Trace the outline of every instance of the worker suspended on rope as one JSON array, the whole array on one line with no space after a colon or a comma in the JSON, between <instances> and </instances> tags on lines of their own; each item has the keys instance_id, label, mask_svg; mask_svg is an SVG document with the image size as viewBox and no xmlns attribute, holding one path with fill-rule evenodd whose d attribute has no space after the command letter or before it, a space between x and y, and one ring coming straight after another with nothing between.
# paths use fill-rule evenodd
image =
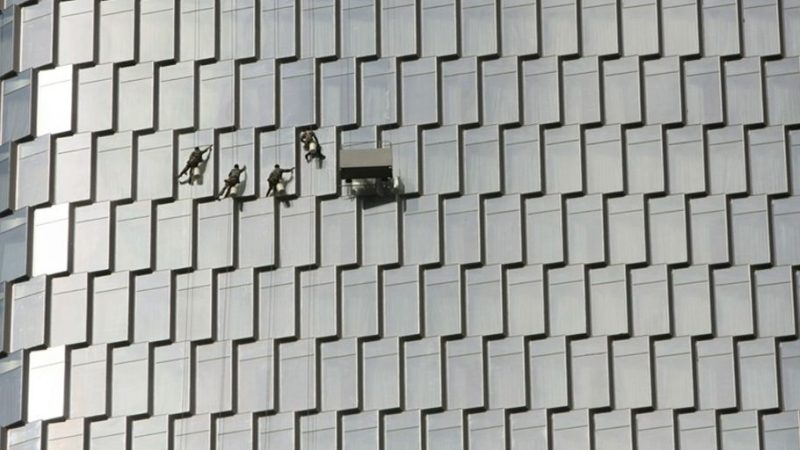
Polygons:
<instances>
[{"instance_id":1,"label":"worker suspended on rope","mask_svg":"<svg viewBox=\"0 0 800 450\"><path fill-rule=\"evenodd\" d=\"M191 153L184 167L176 177L177 179L181 178L184 174L189 173L188 183L192 184L195 176L199 175L200 167L201 164L204 160L203 155L211 150L212 146L208 146L203 150L196 146Z\"/></svg>"},{"instance_id":2,"label":"worker suspended on rope","mask_svg":"<svg viewBox=\"0 0 800 450\"><path fill-rule=\"evenodd\" d=\"M224 182L225 185L218 195L216 200L220 200L227 197L231 194L237 194L237 187L240 182L240 176L246 169L246 165L240 169L239 165L235 164L233 169L229 173L227 177Z\"/></svg>"},{"instance_id":3,"label":"worker suspended on rope","mask_svg":"<svg viewBox=\"0 0 800 450\"><path fill-rule=\"evenodd\" d=\"M266 194L267 198L274 190L275 196L279 195L283 193L285 189L284 184L283 174L286 173L293 172L295 168L283 169L277 164L275 164L273 169L269 175L267 179L268 185L268 190Z\"/></svg>"},{"instance_id":4,"label":"worker suspended on rope","mask_svg":"<svg viewBox=\"0 0 800 450\"><path fill-rule=\"evenodd\" d=\"M326 157L321 152L321 147L315 133L311 130L303 130L300 135L300 140L306 153L304 156L307 163L310 163L312 159L317 158L323 161Z\"/></svg>"}]
</instances>

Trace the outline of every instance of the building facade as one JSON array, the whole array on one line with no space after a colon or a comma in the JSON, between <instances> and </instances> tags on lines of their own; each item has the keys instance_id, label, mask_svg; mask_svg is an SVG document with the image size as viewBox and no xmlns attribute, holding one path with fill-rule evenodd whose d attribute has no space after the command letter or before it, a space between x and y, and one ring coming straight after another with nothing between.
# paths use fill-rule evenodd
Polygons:
<instances>
[{"instance_id":1,"label":"building facade","mask_svg":"<svg viewBox=\"0 0 800 450\"><path fill-rule=\"evenodd\" d=\"M800 12L799 0L418 0L0 0L0 450L403 449L457 450L800 449ZM336 171L339 151L389 147L404 192L389 199L350 195ZM296 169L287 186L288 203L265 197L273 164ZM193 185L175 177L194 147L214 146ZM214 199L234 163L247 167L236 199ZM298 135L313 128L328 159L305 163Z\"/></svg>"}]
</instances>

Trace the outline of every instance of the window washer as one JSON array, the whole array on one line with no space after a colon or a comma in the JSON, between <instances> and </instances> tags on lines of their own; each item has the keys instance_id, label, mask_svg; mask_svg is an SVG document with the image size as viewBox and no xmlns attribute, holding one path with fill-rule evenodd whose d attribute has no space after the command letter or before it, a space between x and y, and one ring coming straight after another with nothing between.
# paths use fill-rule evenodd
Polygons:
<instances>
[{"instance_id":1,"label":"window washer","mask_svg":"<svg viewBox=\"0 0 800 450\"><path fill-rule=\"evenodd\" d=\"M205 149L201 151L199 147L195 147L191 153L187 161L185 166L182 170L176 177L178 179L188 172L189 172L189 178L188 180L189 184L192 184L194 176L194 171L199 168L199 166L203 161L203 155L207 152L211 150L212 146L209 146Z\"/></svg>"},{"instance_id":2,"label":"window washer","mask_svg":"<svg viewBox=\"0 0 800 450\"><path fill-rule=\"evenodd\" d=\"M277 164L275 164L273 171L272 170L267 179L269 187L266 196L268 197L273 190L275 191L275 196L283 192L283 189L279 189L279 185L283 180L282 175L285 173L293 172L294 168L287 169L283 169Z\"/></svg>"},{"instance_id":3,"label":"window washer","mask_svg":"<svg viewBox=\"0 0 800 450\"><path fill-rule=\"evenodd\" d=\"M235 164L233 169L229 173L228 177L225 181L225 185L219 194L216 200L220 200L227 197L231 194L231 190L235 188L239 184L240 180L240 174L246 170L246 166L240 169L239 165Z\"/></svg>"},{"instance_id":4,"label":"window washer","mask_svg":"<svg viewBox=\"0 0 800 450\"><path fill-rule=\"evenodd\" d=\"M303 130L300 135L300 141L303 145L304 149L306 152L304 156L307 163L310 163L313 158L318 158L320 161L326 158L321 152L321 148L318 140L315 134L312 130Z\"/></svg>"}]
</instances>

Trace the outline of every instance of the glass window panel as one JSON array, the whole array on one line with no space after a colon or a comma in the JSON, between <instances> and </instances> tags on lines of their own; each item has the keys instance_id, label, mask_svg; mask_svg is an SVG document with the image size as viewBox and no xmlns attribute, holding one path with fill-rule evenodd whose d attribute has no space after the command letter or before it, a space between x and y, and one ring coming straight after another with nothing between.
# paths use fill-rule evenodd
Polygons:
<instances>
[{"instance_id":1,"label":"glass window panel","mask_svg":"<svg viewBox=\"0 0 800 450\"><path fill-rule=\"evenodd\" d=\"M587 325L585 291L585 274L579 270L579 266L570 266L562 269L556 269L550 272L548 291L551 295L549 299L549 324L554 335L573 335L585 333Z\"/></svg>"},{"instance_id":2,"label":"glass window panel","mask_svg":"<svg viewBox=\"0 0 800 450\"><path fill-rule=\"evenodd\" d=\"M164 346L157 346L154 350L154 365L153 369L154 389L154 404L153 409L155 414L164 414L188 412L191 398L191 379L192 365L190 359L192 351L190 342L179 342Z\"/></svg>"},{"instance_id":3,"label":"glass window panel","mask_svg":"<svg viewBox=\"0 0 800 450\"><path fill-rule=\"evenodd\" d=\"M530 124L560 122L561 101L559 95L561 83L559 73L559 60L555 57L528 60L523 63L523 86L525 111L524 111L525 123Z\"/></svg>"},{"instance_id":4,"label":"glass window panel","mask_svg":"<svg viewBox=\"0 0 800 450\"><path fill-rule=\"evenodd\" d=\"M581 20L582 53L585 55L596 55L617 54L619 49L618 46L618 30L617 5L615 1L601 0L584 1L581 5Z\"/></svg>"},{"instance_id":5,"label":"glass window panel","mask_svg":"<svg viewBox=\"0 0 800 450\"><path fill-rule=\"evenodd\" d=\"M770 61L766 63L766 86L768 99L767 106L768 118L771 124L787 124L800 122L800 58L788 58L778 61Z\"/></svg>"},{"instance_id":6,"label":"glass window panel","mask_svg":"<svg viewBox=\"0 0 800 450\"><path fill-rule=\"evenodd\" d=\"M437 64L435 58L424 58L417 60L404 62L402 66L402 90L403 94L402 111L403 123L407 125L433 123L438 120L438 113Z\"/></svg>"},{"instance_id":7,"label":"glass window panel","mask_svg":"<svg viewBox=\"0 0 800 450\"><path fill-rule=\"evenodd\" d=\"M520 114L518 85L519 81L516 58L501 58L501 59L485 62L482 69L483 77L483 104L484 112L483 119L485 124L515 123L519 121Z\"/></svg>"},{"instance_id":8,"label":"glass window panel","mask_svg":"<svg viewBox=\"0 0 800 450\"><path fill-rule=\"evenodd\" d=\"M174 170L175 176L183 170L192 152L198 146L203 152L211 146L211 150L204 152L202 162L197 166L198 170L178 178L178 199L191 198L196 199L214 197L217 193L215 189L215 168L219 166L218 160L223 159L230 160L228 144L231 138L221 135L220 141L216 142L213 130L203 130L192 133L181 134L178 138L178 146L177 165ZM223 175L227 175L228 171L234 164L225 162ZM241 177L241 181L245 182L246 171ZM250 133L240 132L246 135ZM217 153L220 157L214 157Z\"/></svg>"},{"instance_id":9,"label":"glass window panel","mask_svg":"<svg viewBox=\"0 0 800 450\"><path fill-rule=\"evenodd\" d=\"M545 153L544 157L546 178L546 189L548 193L583 192L583 175L584 169L582 165L582 141L579 126L565 126L567 127L549 129L545 131Z\"/></svg>"},{"instance_id":10,"label":"glass window panel","mask_svg":"<svg viewBox=\"0 0 800 450\"><path fill-rule=\"evenodd\" d=\"M238 394L237 411L250 412L269 410L274 408L275 400L274 390L275 382L274 342L270 340L261 340L237 346L238 368L237 390Z\"/></svg>"},{"instance_id":11,"label":"glass window panel","mask_svg":"<svg viewBox=\"0 0 800 450\"><path fill-rule=\"evenodd\" d=\"M56 140L56 148L55 199L57 203L82 201L89 200L91 193L91 177L92 143L91 135L87 133L63 138Z\"/></svg>"},{"instance_id":12,"label":"glass window panel","mask_svg":"<svg viewBox=\"0 0 800 450\"><path fill-rule=\"evenodd\" d=\"M383 302L384 311L383 318L383 332L385 337L416 335L420 333L420 277L419 268L414 266L405 266L401 268L384 271Z\"/></svg>"},{"instance_id":13,"label":"glass window panel","mask_svg":"<svg viewBox=\"0 0 800 450\"><path fill-rule=\"evenodd\" d=\"M322 64L322 84L321 91L322 125L345 125L354 123L356 118L356 88L355 59L350 58Z\"/></svg>"},{"instance_id":14,"label":"glass window panel","mask_svg":"<svg viewBox=\"0 0 800 450\"><path fill-rule=\"evenodd\" d=\"M219 274L217 281L217 333L218 339L240 339L253 337L254 311L253 272L249 270L238 270Z\"/></svg>"},{"instance_id":15,"label":"glass window panel","mask_svg":"<svg viewBox=\"0 0 800 450\"><path fill-rule=\"evenodd\" d=\"M308 409L316 404L316 398L317 388L316 384L317 372L315 342L314 338L279 344L279 366L280 370L279 383L279 403L281 411L291 411Z\"/></svg>"},{"instance_id":16,"label":"glass window panel","mask_svg":"<svg viewBox=\"0 0 800 450\"><path fill-rule=\"evenodd\" d=\"M202 60L216 57L216 45L217 29L215 0L180 0L179 10L181 11L179 28L180 32L180 56L182 60Z\"/></svg>"},{"instance_id":17,"label":"glass window panel","mask_svg":"<svg viewBox=\"0 0 800 450\"><path fill-rule=\"evenodd\" d=\"M134 59L135 7L134 0L104 0L100 5L99 25L100 29L99 44L99 63L132 61Z\"/></svg>"},{"instance_id":18,"label":"glass window panel","mask_svg":"<svg viewBox=\"0 0 800 450\"><path fill-rule=\"evenodd\" d=\"M295 2L291 0L262 0L261 5L260 17L261 57L264 59L286 57L295 55Z\"/></svg>"},{"instance_id":19,"label":"glass window panel","mask_svg":"<svg viewBox=\"0 0 800 450\"><path fill-rule=\"evenodd\" d=\"M112 63L78 70L78 93L77 97L78 109L77 127L80 132L111 130L113 123L113 105L114 71Z\"/></svg>"},{"instance_id":20,"label":"glass window panel","mask_svg":"<svg viewBox=\"0 0 800 450\"><path fill-rule=\"evenodd\" d=\"M70 213L69 204L60 204L51 207L34 210L33 253L33 261L32 272L34 276L41 274L53 274L68 271L68 261L70 221Z\"/></svg>"},{"instance_id":21,"label":"glass window panel","mask_svg":"<svg viewBox=\"0 0 800 450\"><path fill-rule=\"evenodd\" d=\"M485 241L485 248L484 259L489 264L522 262L522 236L521 201L518 196L504 196L484 200L484 208L485 212L483 237Z\"/></svg>"},{"instance_id":22,"label":"glass window panel","mask_svg":"<svg viewBox=\"0 0 800 450\"><path fill-rule=\"evenodd\" d=\"M238 59L251 58L255 56L255 9L254 0L223 0L221 4L220 27L220 59Z\"/></svg>"},{"instance_id":23,"label":"glass window panel","mask_svg":"<svg viewBox=\"0 0 800 450\"><path fill-rule=\"evenodd\" d=\"M657 24L658 18L657 2L654 0L621 0L621 6L622 10L621 17L623 51L626 56L631 55L643 55L654 54L659 51L659 29Z\"/></svg>"},{"instance_id":24,"label":"glass window panel","mask_svg":"<svg viewBox=\"0 0 800 450\"><path fill-rule=\"evenodd\" d=\"M117 205L115 212L115 239L114 254L116 270L139 270L151 267L151 243L153 206L149 201Z\"/></svg>"},{"instance_id":25,"label":"glass window panel","mask_svg":"<svg viewBox=\"0 0 800 450\"><path fill-rule=\"evenodd\" d=\"M721 68L719 60L715 58L708 58L691 61L685 61L684 66L686 101L686 120L687 124L708 123L722 123L722 91Z\"/></svg>"},{"instance_id":26,"label":"glass window panel","mask_svg":"<svg viewBox=\"0 0 800 450\"><path fill-rule=\"evenodd\" d=\"M359 403L359 384L358 380L359 370L358 340L350 338L320 344L320 361L322 378L321 383L321 409L329 411L356 408ZM330 440L324 442L330 445Z\"/></svg>"},{"instance_id":27,"label":"glass window panel","mask_svg":"<svg viewBox=\"0 0 800 450\"><path fill-rule=\"evenodd\" d=\"M364 209L362 215L362 265L398 263L398 204L393 202L371 205L366 202L362 204Z\"/></svg>"},{"instance_id":28,"label":"glass window panel","mask_svg":"<svg viewBox=\"0 0 800 450\"><path fill-rule=\"evenodd\" d=\"M273 61L263 59L254 63L242 64L240 68L240 82L239 113L240 127L244 128L251 127L263 127L275 124L275 115L276 111L275 98L276 85L275 80L275 69Z\"/></svg>"},{"instance_id":29,"label":"glass window panel","mask_svg":"<svg viewBox=\"0 0 800 450\"><path fill-rule=\"evenodd\" d=\"M440 237L439 225L439 201L436 195L425 195L406 199L402 218L404 235L403 242L404 246L403 253L405 264L419 264L440 261L439 241Z\"/></svg>"},{"instance_id":30,"label":"glass window panel","mask_svg":"<svg viewBox=\"0 0 800 450\"><path fill-rule=\"evenodd\" d=\"M99 136L96 141L97 151L95 170L96 176L95 201L130 199L132 192L132 173L131 169L133 162L132 156L133 137L131 133L120 133L106 136Z\"/></svg>"},{"instance_id":31,"label":"glass window panel","mask_svg":"<svg viewBox=\"0 0 800 450\"><path fill-rule=\"evenodd\" d=\"M442 121L444 125L478 122L478 98L477 61L473 58L464 58L456 60L442 62L442 82L441 80L443 113Z\"/></svg>"},{"instance_id":32,"label":"glass window panel","mask_svg":"<svg viewBox=\"0 0 800 450\"><path fill-rule=\"evenodd\" d=\"M223 61L218 63L201 66L199 71L200 81L200 128L224 128L233 126L235 118L235 81L234 77L235 69L233 61Z\"/></svg>"},{"instance_id":33,"label":"glass window panel","mask_svg":"<svg viewBox=\"0 0 800 450\"><path fill-rule=\"evenodd\" d=\"M176 420L174 427L174 434L173 441L175 450L189 450L201 448L211 448L212 419L210 415L206 414Z\"/></svg>"},{"instance_id":34,"label":"glass window panel","mask_svg":"<svg viewBox=\"0 0 800 450\"><path fill-rule=\"evenodd\" d=\"M738 3L732 0L707 0L702 3L701 13L702 23L703 53L708 56L720 56L740 53L740 27L739 8Z\"/></svg>"},{"instance_id":35,"label":"glass window panel","mask_svg":"<svg viewBox=\"0 0 800 450\"><path fill-rule=\"evenodd\" d=\"M17 64L17 56L16 29L20 23L16 13L17 9L10 6L4 10L0 8L0 76L4 76L18 69Z\"/></svg>"},{"instance_id":36,"label":"glass window panel","mask_svg":"<svg viewBox=\"0 0 800 450\"><path fill-rule=\"evenodd\" d=\"M134 278L134 316L133 321L134 327L133 334L134 342L155 342L170 339L171 317L170 311L171 307L171 277L169 271L161 271L149 274L141 275Z\"/></svg>"},{"instance_id":37,"label":"glass window panel","mask_svg":"<svg viewBox=\"0 0 800 450\"><path fill-rule=\"evenodd\" d=\"M33 75L32 71L25 71L12 78L7 79L2 81L3 108L2 109L2 138L0 142L7 142L25 137L31 135L33 127L33 116L32 112L33 108L32 79Z\"/></svg>"},{"instance_id":38,"label":"glass window panel","mask_svg":"<svg viewBox=\"0 0 800 450\"><path fill-rule=\"evenodd\" d=\"M637 57L627 57L622 59L604 61L602 66L603 74L603 89L604 119L606 123L636 123L641 122L642 116L640 101L640 64Z\"/></svg>"},{"instance_id":39,"label":"glass window panel","mask_svg":"<svg viewBox=\"0 0 800 450\"><path fill-rule=\"evenodd\" d=\"M394 57L414 54L417 50L417 13L416 2L412 0L388 0L381 3L381 38L382 54L387 57Z\"/></svg>"},{"instance_id":40,"label":"glass window panel","mask_svg":"<svg viewBox=\"0 0 800 450\"><path fill-rule=\"evenodd\" d=\"M302 46L301 53L302 57L319 57L332 56L336 50L336 2L332 0L301 0L301 21L302 29L300 39Z\"/></svg>"},{"instance_id":41,"label":"glass window panel","mask_svg":"<svg viewBox=\"0 0 800 450\"><path fill-rule=\"evenodd\" d=\"M453 0L423 0L421 3L421 14L422 30L421 34L422 42L422 56L443 56L455 54L457 50L456 21L456 2Z\"/></svg>"},{"instance_id":42,"label":"glass window panel","mask_svg":"<svg viewBox=\"0 0 800 450\"><path fill-rule=\"evenodd\" d=\"M464 190L465 194L476 193L481 194L500 191L500 158L498 129L490 126L471 129L463 131Z\"/></svg>"},{"instance_id":43,"label":"glass window panel","mask_svg":"<svg viewBox=\"0 0 800 450\"><path fill-rule=\"evenodd\" d=\"M513 193L523 193L541 191L541 152L539 140L540 128L533 126L522 126L524 127L505 130L503 141L503 172L504 192L508 194Z\"/></svg>"},{"instance_id":44,"label":"glass window panel","mask_svg":"<svg viewBox=\"0 0 800 450\"><path fill-rule=\"evenodd\" d=\"M729 124L739 124L760 123L764 122L763 95L761 61L759 57L752 57L735 60L726 61L724 66L726 95L725 102L727 113L726 119Z\"/></svg>"},{"instance_id":45,"label":"glass window panel","mask_svg":"<svg viewBox=\"0 0 800 450\"><path fill-rule=\"evenodd\" d=\"M219 166L219 176L217 186L223 186L225 177L227 177L227 172L236 164L247 169L240 176L240 184L237 186L238 190L237 196L248 196L253 195L257 192L258 178L259 173L255 164L253 130L241 130L236 132L219 134L219 154L218 158Z\"/></svg>"},{"instance_id":46,"label":"glass window panel","mask_svg":"<svg viewBox=\"0 0 800 450\"><path fill-rule=\"evenodd\" d=\"M381 147L389 147L392 149L393 167L393 175L399 179L402 187L403 193L407 194L419 192L420 187L419 174L420 170L418 162L419 160L419 133L415 126L397 128L390 130L381 130Z\"/></svg>"},{"instance_id":47,"label":"glass window panel","mask_svg":"<svg viewBox=\"0 0 800 450\"><path fill-rule=\"evenodd\" d=\"M540 7L541 17L541 50L544 55L564 55L578 53L577 29L578 19L577 3L567 0L543 0Z\"/></svg>"},{"instance_id":48,"label":"glass window panel","mask_svg":"<svg viewBox=\"0 0 800 450\"><path fill-rule=\"evenodd\" d=\"M233 217L235 205L233 201L205 203L197 204L197 240L202 244L197 246L197 268L203 268L227 267L232 265L233 253L233 240L234 226Z\"/></svg>"},{"instance_id":49,"label":"glass window panel","mask_svg":"<svg viewBox=\"0 0 800 450\"><path fill-rule=\"evenodd\" d=\"M46 324L46 318L45 314L46 308L47 286L45 277L36 277L24 282L13 284L11 294L14 301L11 308L10 335L10 351L15 351L19 349L25 349L42 346L45 342Z\"/></svg>"},{"instance_id":50,"label":"glass window panel","mask_svg":"<svg viewBox=\"0 0 800 450\"><path fill-rule=\"evenodd\" d=\"M171 203L158 205L156 209L157 225L157 245L156 266L157 270L191 267L193 260L192 250L193 234L193 205L191 200L181 200Z\"/></svg>"},{"instance_id":51,"label":"glass window panel","mask_svg":"<svg viewBox=\"0 0 800 450\"><path fill-rule=\"evenodd\" d=\"M525 203L527 251L526 255L528 263L547 263L563 261L564 257L562 206L560 196L556 195L550 195L542 197L527 199Z\"/></svg>"},{"instance_id":52,"label":"glass window panel","mask_svg":"<svg viewBox=\"0 0 800 450\"><path fill-rule=\"evenodd\" d=\"M49 346L54 347L59 345L82 344L87 342L88 326L88 279L86 275L80 274L66 277L52 278L49 318Z\"/></svg>"},{"instance_id":53,"label":"glass window panel","mask_svg":"<svg viewBox=\"0 0 800 450\"><path fill-rule=\"evenodd\" d=\"M472 337L446 342L447 366L446 370L447 408L452 409L478 407L484 405L485 390L485 381L484 353L482 345L482 339L478 337ZM461 421L460 413L456 411L449 411L454 415L453 419ZM456 449L463 448L459 445Z\"/></svg>"},{"instance_id":54,"label":"glass window panel","mask_svg":"<svg viewBox=\"0 0 800 450\"><path fill-rule=\"evenodd\" d=\"M118 76L119 81L117 111L118 116L117 129L121 131L126 130L136 130L149 129L153 127L154 105L153 107L154 67L153 63L144 63L135 66L123 67L119 69Z\"/></svg>"},{"instance_id":55,"label":"glass window panel","mask_svg":"<svg viewBox=\"0 0 800 450\"><path fill-rule=\"evenodd\" d=\"M600 69L598 59L590 57L562 62L565 114L564 120L566 124L581 123L596 123L601 121L601 113L600 78L599 73Z\"/></svg>"},{"instance_id":56,"label":"glass window panel","mask_svg":"<svg viewBox=\"0 0 800 450\"><path fill-rule=\"evenodd\" d=\"M662 42L664 55L687 55L700 53L699 40L700 34L698 16L699 11L695 2L689 2L682 0L669 0L661 4L661 9L663 33L664 38Z\"/></svg>"},{"instance_id":57,"label":"glass window panel","mask_svg":"<svg viewBox=\"0 0 800 450\"><path fill-rule=\"evenodd\" d=\"M53 59L52 45L53 39L53 16L55 0L43 0L36 3L30 4L21 9L20 57L20 69L36 68L47 65L52 63Z\"/></svg>"},{"instance_id":58,"label":"glass window panel","mask_svg":"<svg viewBox=\"0 0 800 450\"><path fill-rule=\"evenodd\" d=\"M110 245L111 229L110 216L111 212L109 202L104 202L75 208L75 227L73 240L81 244L73 246L73 272L91 272L105 270L109 270L111 261ZM137 235L138 245L142 245L141 236Z\"/></svg>"},{"instance_id":59,"label":"glass window panel","mask_svg":"<svg viewBox=\"0 0 800 450\"><path fill-rule=\"evenodd\" d=\"M136 194L138 200L153 200L161 198L169 198L173 197L175 172L174 165L174 155L175 139L173 133L168 131L139 136L136 155L137 159L137 179Z\"/></svg>"},{"instance_id":60,"label":"glass window panel","mask_svg":"<svg viewBox=\"0 0 800 450\"><path fill-rule=\"evenodd\" d=\"M17 211L0 219L0 281L11 281L27 273L28 261L28 225L29 211L27 208L15 210Z\"/></svg>"},{"instance_id":61,"label":"glass window panel","mask_svg":"<svg viewBox=\"0 0 800 450\"><path fill-rule=\"evenodd\" d=\"M172 128L176 129L193 127L195 123L195 66L193 62L182 62L174 65L162 66L159 73L159 128L164 129Z\"/></svg>"},{"instance_id":62,"label":"glass window panel","mask_svg":"<svg viewBox=\"0 0 800 450\"><path fill-rule=\"evenodd\" d=\"M223 412L232 410L232 369L233 351L231 341L222 341L204 345L197 346L194 355L195 371L193 375L196 389L194 409L197 414Z\"/></svg>"},{"instance_id":63,"label":"glass window panel","mask_svg":"<svg viewBox=\"0 0 800 450\"><path fill-rule=\"evenodd\" d=\"M174 59L175 37L175 3L156 0L142 0L139 5L139 61L164 61Z\"/></svg>"},{"instance_id":64,"label":"glass window panel","mask_svg":"<svg viewBox=\"0 0 800 450\"><path fill-rule=\"evenodd\" d=\"M461 43L464 55L484 55L495 54L497 51L497 29L496 6L494 0L466 0L461 3Z\"/></svg>"},{"instance_id":65,"label":"glass window panel","mask_svg":"<svg viewBox=\"0 0 800 450\"><path fill-rule=\"evenodd\" d=\"M126 272L117 272L113 274L95 278L92 309L92 341L96 344L112 343L125 341L129 339L130 283L130 275Z\"/></svg>"},{"instance_id":66,"label":"glass window panel","mask_svg":"<svg viewBox=\"0 0 800 450\"><path fill-rule=\"evenodd\" d=\"M499 265L493 265L480 268L465 270L466 277L465 281L466 320L467 334L473 336L499 335L504 332L504 316L505 310L503 300L502 272Z\"/></svg>"},{"instance_id":67,"label":"glass window panel","mask_svg":"<svg viewBox=\"0 0 800 450\"><path fill-rule=\"evenodd\" d=\"M31 422L56 418L64 416L65 370L65 348L62 346L31 352L29 361L28 410L27 420Z\"/></svg>"},{"instance_id":68,"label":"glass window panel","mask_svg":"<svg viewBox=\"0 0 800 450\"><path fill-rule=\"evenodd\" d=\"M260 175L264 177L272 170L275 164L279 164L283 168L290 168L295 166L296 162L296 137L295 130L291 129L280 129L276 131L261 133L259 141L260 145ZM290 174L283 177L289 183L285 185L287 194L293 195L297 192L298 188L295 178L298 174ZM258 182L259 188L259 196L265 195L269 185L262 179Z\"/></svg>"},{"instance_id":69,"label":"glass window panel","mask_svg":"<svg viewBox=\"0 0 800 450\"><path fill-rule=\"evenodd\" d=\"M761 56L776 55L781 53L781 43L779 13L779 2L772 0L747 0L742 3L741 18L743 51L746 56Z\"/></svg>"},{"instance_id":70,"label":"glass window panel","mask_svg":"<svg viewBox=\"0 0 800 450\"><path fill-rule=\"evenodd\" d=\"M382 58L375 61L364 62L361 66L362 77L361 82L361 95L362 121L363 125L374 125L392 123L396 121L397 111L397 96L396 63L395 58Z\"/></svg>"},{"instance_id":71,"label":"glass window panel","mask_svg":"<svg viewBox=\"0 0 800 450\"><path fill-rule=\"evenodd\" d=\"M663 135L661 126L657 125L626 130L626 163L627 189L628 193L640 193L663 192L665 188L665 180Z\"/></svg>"},{"instance_id":72,"label":"glass window panel","mask_svg":"<svg viewBox=\"0 0 800 450\"><path fill-rule=\"evenodd\" d=\"M585 143L586 185L587 193L623 193L623 161L621 128L616 126L606 126L599 128L586 129L584 133Z\"/></svg>"},{"instance_id":73,"label":"glass window panel","mask_svg":"<svg viewBox=\"0 0 800 450\"><path fill-rule=\"evenodd\" d=\"M459 165L459 134L456 126L449 126L424 131L422 135L423 143L423 176L424 190L426 194L441 194L458 192L461 185Z\"/></svg>"},{"instance_id":74,"label":"glass window panel","mask_svg":"<svg viewBox=\"0 0 800 450\"><path fill-rule=\"evenodd\" d=\"M538 32L537 9L535 0L504 0L501 2L502 44L503 48L502 54L506 56L513 55L534 54L538 49Z\"/></svg>"},{"instance_id":75,"label":"glass window panel","mask_svg":"<svg viewBox=\"0 0 800 450\"><path fill-rule=\"evenodd\" d=\"M341 50L343 57L354 57L374 55L376 52L376 3L368 0L343 0L341 3Z\"/></svg>"},{"instance_id":76,"label":"glass window panel","mask_svg":"<svg viewBox=\"0 0 800 450\"><path fill-rule=\"evenodd\" d=\"M321 256L323 265L336 265L353 264L357 262L356 234L356 202L345 198L340 198L320 202L321 220L320 224L322 245Z\"/></svg>"},{"instance_id":77,"label":"glass window panel","mask_svg":"<svg viewBox=\"0 0 800 450\"><path fill-rule=\"evenodd\" d=\"M51 154L50 147L51 141L50 136L44 136L17 146L17 168L16 207L33 206L45 203L50 200L50 158Z\"/></svg>"},{"instance_id":78,"label":"glass window panel","mask_svg":"<svg viewBox=\"0 0 800 450\"><path fill-rule=\"evenodd\" d=\"M681 122L683 117L683 105L681 93L681 75L680 62L677 57L647 61L643 63L644 77L645 77L646 119L648 124Z\"/></svg>"},{"instance_id":79,"label":"glass window panel","mask_svg":"<svg viewBox=\"0 0 800 450\"><path fill-rule=\"evenodd\" d=\"M111 411L114 416L145 414L148 408L149 398L148 391L151 381L148 375L150 363L149 343L141 343L115 348L111 352L112 356L111 379Z\"/></svg>"},{"instance_id":80,"label":"glass window panel","mask_svg":"<svg viewBox=\"0 0 800 450\"><path fill-rule=\"evenodd\" d=\"M315 112L312 106L315 104L316 94L314 86L314 70L313 59L303 59L296 62L282 64L281 69L281 125L285 127L307 125L315 122Z\"/></svg>"},{"instance_id":81,"label":"glass window panel","mask_svg":"<svg viewBox=\"0 0 800 450\"><path fill-rule=\"evenodd\" d=\"M95 2L91 0L76 0L67 2L59 2L58 9L59 18L58 25L58 61L60 65L84 63L94 61L94 37L95 23L94 18Z\"/></svg>"},{"instance_id":82,"label":"glass window panel","mask_svg":"<svg viewBox=\"0 0 800 450\"><path fill-rule=\"evenodd\" d=\"M466 195L462 197L444 199L445 259L447 263L469 263L481 261L480 222L480 201L478 195Z\"/></svg>"}]
</instances>

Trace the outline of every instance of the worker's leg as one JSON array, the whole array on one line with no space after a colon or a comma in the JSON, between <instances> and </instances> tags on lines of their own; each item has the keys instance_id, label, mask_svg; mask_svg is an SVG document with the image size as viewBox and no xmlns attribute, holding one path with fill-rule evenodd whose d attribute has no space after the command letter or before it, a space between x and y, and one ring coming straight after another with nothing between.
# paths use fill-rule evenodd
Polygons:
<instances>
[{"instance_id":1,"label":"worker's leg","mask_svg":"<svg viewBox=\"0 0 800 450\"><path fill-rule=\"evenodd\" d=\"M185 174L190 170L190 166L187 164L177 176L176 178L180 178L181 177Z\"/></svg>"}]
</instances>

